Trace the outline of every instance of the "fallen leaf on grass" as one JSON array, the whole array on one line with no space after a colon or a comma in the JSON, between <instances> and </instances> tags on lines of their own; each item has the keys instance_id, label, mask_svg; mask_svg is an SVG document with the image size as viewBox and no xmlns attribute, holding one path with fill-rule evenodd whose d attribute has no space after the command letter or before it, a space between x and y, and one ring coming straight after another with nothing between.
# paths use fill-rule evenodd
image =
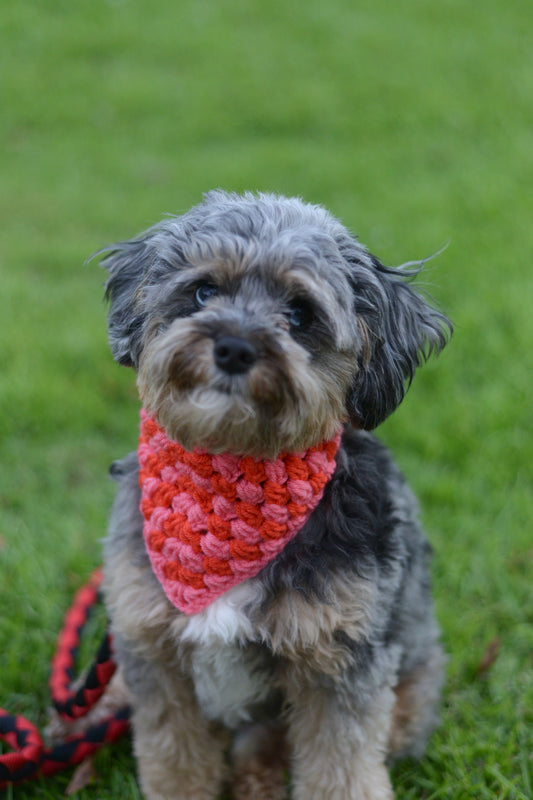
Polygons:
<instances>
[{"instance_id":1,"label":"fallen leaf on grass","mask_svg":"<svg viewBox=\"0 0 533 800\"><path fill-rule=\"evenodd\" d=\"M497 637L490 641L486 648L485 652L476 669L476 677L484 677L489 671L498 657L501 644L501 640Z\"/></svg>"},{"instance_id":2,"label":"fallen leaf on grass","mask_svg":"<svg viewBox=\"0 0 533 800\"><path fill-rule=\"evenodd\" d=\"M65 791L65 796L70 796L86 787L91 783L96 780L97 776L93 758L89 756L77 767Z\"/></svg>"}]
</instances>

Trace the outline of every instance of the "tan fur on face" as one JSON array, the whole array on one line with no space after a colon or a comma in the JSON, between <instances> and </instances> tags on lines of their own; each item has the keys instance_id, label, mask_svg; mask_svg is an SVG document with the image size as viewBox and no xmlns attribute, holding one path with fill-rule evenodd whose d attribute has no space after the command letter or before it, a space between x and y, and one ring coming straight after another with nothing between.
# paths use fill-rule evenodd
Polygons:
<instances>
[{"instance_id":1,"label":"tan fur on face","mask_svg":"<svg viewBox=\"0 0 533 800\"><path fill-rule=\"evenodd\" d=\"M299 450L333 437L346 416L345 397L354 369L353 355L336 354L333 364L326 369L313 363L307 351L296 343L281 324L277 326L275 334L250 326L244 333L234 324L220 322L220 331L243 335L258 348L259 358L248 374L232 376L220 374L214 363L213 352L214 340L199 317L176 320L164 333L154 336L145 348L139 365L138 384L140 396L148 413L155 415L170 437L176 439L188 450L198 447L214 452L233 452L261 457L275 457L282 450Z\"/></svg>"}]
</instances>

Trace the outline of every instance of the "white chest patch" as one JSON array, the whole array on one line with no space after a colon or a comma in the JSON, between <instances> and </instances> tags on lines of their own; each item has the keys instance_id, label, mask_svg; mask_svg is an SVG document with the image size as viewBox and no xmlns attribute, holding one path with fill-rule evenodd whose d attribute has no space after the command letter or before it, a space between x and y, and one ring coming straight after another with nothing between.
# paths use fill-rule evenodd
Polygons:
<instances>
[{"instance_id":1,"label":"white chest patch","mask_svg":"<svg viewBox=\"0 0 533 800\"><path fill-rule=\"evenodd\" d=\"M269 669L253 645L259 640L246 610L261 601L260 585L254 580L244 582L233 588L212 603L200 613L191 616L181 638L194 645L191 661L196 697L203 713L208 719L216 720L231 728L251 720L253 707L265 703L271 691Z\"/></svg>"},{"instance_id":2,"label":"white chest patch","mask_svg":"<svg viewBox=\"0 0 533 800\"><path fill-rule=\"evenodd\" d=\"M251 580L242 583L234 587L217 599L202 611L191 616L182 634L183 640L206 645L214 641L225 644L242 643L255 640L253 625L246 611L261 602L261 591L259 581Z\"/></svg>"}]
</instances>

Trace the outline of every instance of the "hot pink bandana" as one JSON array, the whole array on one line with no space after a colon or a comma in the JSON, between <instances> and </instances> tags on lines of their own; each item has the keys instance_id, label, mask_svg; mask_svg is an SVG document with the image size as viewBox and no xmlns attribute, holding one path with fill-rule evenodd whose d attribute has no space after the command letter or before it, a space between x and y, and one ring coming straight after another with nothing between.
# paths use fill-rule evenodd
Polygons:
<instances>
[{"instance_id":1,"label":"hot pink bandana","mask_svg":"<svg viewBox=\"0 0 533 800\"><path fill-rule=\"evenodd\" d=\"M163 429L142 410L141 415L141 432L138 453L140 468L139 480L142 492L141 509L145 521L143 530L146 547L153 569L169 600L185 614L197 613L230 588L255 575L282 551L286 544L299 532L322 497L325 486L335 470L335 457L340 444L340 435L298 454L286 453L273 460L261 460L227 454L213 455L197 450L189 453L176 442L168 439Z\"/></svg>"}]
</instances>

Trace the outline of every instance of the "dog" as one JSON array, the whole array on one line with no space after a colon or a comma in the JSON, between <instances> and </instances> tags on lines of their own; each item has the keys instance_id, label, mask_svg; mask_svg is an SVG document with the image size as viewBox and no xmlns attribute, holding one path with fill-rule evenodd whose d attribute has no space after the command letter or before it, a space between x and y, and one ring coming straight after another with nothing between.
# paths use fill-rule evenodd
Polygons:
<instances>
[{"instance_id":1,"label":"dog","mask_svg":"<svg viewBox=\"0 0 533 800\"><path fill-rule=\"evenodd\" d=\"M231 194L216 189L183 216L167 218L138 237L99 252L107 277L109 345L117 363L135 368L143 412L139 450L111 467L118 486L105 546L104 595L111 622L116 658L130 697L135 752L142 791L148 800L214 800L228 789L235 800L279 800L289 795L296 800L387 800L394 796L387 767L394 758L421 755L437 721L445 660L433 611L428 570L430 548L419 524L415 498L383 445L370 433L400 404L418 366L448 343L452 323L410 285L422 262L388 269L323 207L271 194Z\"/></svg>"}]
</instances>

